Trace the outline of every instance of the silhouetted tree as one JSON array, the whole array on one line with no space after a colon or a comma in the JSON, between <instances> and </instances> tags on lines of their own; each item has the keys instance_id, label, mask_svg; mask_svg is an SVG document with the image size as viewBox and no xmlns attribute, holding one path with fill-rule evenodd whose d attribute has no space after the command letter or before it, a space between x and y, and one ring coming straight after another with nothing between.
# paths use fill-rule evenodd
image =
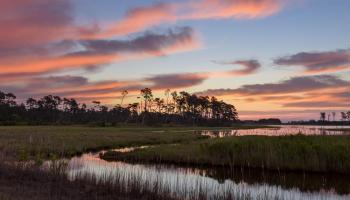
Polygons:
<instances>
[{"instance_id":1,"label":"silhouetted tree","mask_svg":"<svg viewBox=\"0 0 350 200\"><path fill-rule=\"evenodd\" d=\"M150 103L153 97L152 90L148 88L145 88L141 90L141 95L143 96L144 100L144 111L147 112L148 112L148 103Z\"/></svg>"},{"instance_id":2,"label":"silhouetted tree","mask_svg":"<svg viewBox=\"0 0 350 200\"><path fill-rule=\"evenodd\" d=\"M325 112L321 112L320 115L320 119L323 123L326 119L326 113Z\"/></svg>"},{"instance_id":3,"label":"silhouetted tree","mask_svg":"<svg viewBox=\"0 0 350 200\"><path fill-rule=\"evenodd\" d=\"M123 90L121 94L122 94L121 102L121 106L123 106L123 102L125 98L128 94L128 91L127 90Z\"/></svg>"},{"instance_id":4,"label":"silhouetted tree","mask_svg":"<svg viewBox=\"0 0 350 200\"><path fill-rule=\"evenodd\" d=\"M25 101L25 104L17 104L15 95L11 93L5 93L0 91L0 124L4 124L20 122L26 122L29 124L84 124L89 123L104 126L109 124L116 125L119 123L139 123L153 125L168 123L176 124L209 125L229 125L238 120L238 115L234 106L221 101L214 97L200 96L183 91L178 93L175 91L171 93L168 89L165 95L166 101L160 97L153 98L152 89L146 88L141 90L142 99L140 103L132 103L125 107L119 104L110 109L106 106L102 105L100 101L93 101L91 107L87 108L86 104L79 104L74 98L62 98L58 96L48 95L39 99L29 98ZM142 101L145 105L142 113ZM126 96L127 92L123 92L122 95ZM169 100L171 94L173 100ZM137 111L140 107L140 112Z\"/></svg>"}]
</instances>

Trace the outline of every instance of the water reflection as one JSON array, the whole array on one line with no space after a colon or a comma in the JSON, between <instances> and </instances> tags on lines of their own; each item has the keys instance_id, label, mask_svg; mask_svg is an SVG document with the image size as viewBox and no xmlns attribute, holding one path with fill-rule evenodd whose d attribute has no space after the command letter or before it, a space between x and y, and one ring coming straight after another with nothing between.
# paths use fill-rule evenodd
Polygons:
<instances>
[{"instance_id":1,"label":"water reflection","mask_svg":"<svg viewBox=\"0 0 350 200\"><path fill-rule=\"evenodd\" d=\"M197 194L199 189L205 191L209 199L216 195L231 192L235 194L244 195L248 194L253 199L264 197L267 199L350 199L350 185L348 177L333 175L311 174L286 173L264 172L252 170L232 170L225 168L204 168L182 167L167 165L156 165L130 164L123 162L108 162L100 159L98 154L84 154L80 157L75 157L69 160L65 160L68 165L68 177L72 180L87 175L94 175L103 181L123 180L127 182L134 179L138 180L147 187L154 187L152 185L161 183L159 187L165 191L170 191L174 196L183 194L182 199L191 199L189 195Z\"/></svg>"},{"instance_id":2,"label":"water reflection","mask_svg":"<svg viewBox=\"0 0 350 200\"><path fill-rule=\"evenodd\" d=\"M295 135L299 134L308 135L350 135L350 126L311 126L289 125L282 125L280 126L271 126L268 128L249 129L229 130L212 130L196 131L196 133L212 137L218 137L239 136L253 135L272 136L278 136Z\"/></svg>"}]
</instances>

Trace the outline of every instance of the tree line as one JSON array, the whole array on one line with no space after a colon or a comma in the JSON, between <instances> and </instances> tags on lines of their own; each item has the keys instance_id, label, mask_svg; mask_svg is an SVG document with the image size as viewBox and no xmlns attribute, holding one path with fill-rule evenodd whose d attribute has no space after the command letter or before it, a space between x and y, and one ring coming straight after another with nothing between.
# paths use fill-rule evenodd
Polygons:
<instances>
[{"instance_id":1,"label":"tree line","mask_svg":"<svg viewBox=\"0 0 350 200\"><path fill-rule=\"evenodd\" d=\"M293 124L312 125L350 125L350 111L344 111L340 112L320 112L320 116L319 120L298 121L293 121L289 122L289 124Z\"/></svg>"},{"instance_id":2,"label":"tree line","mask_svg":"<svg viewBox=\"0 0 350 200\"><path fill-rule=\"evenodd\" d=\"M320 115L320 121L326 122L325 121L331 122L332 120L333 122L337 120L336 119L337 113L335 112L328 113L324 112L321 112ZM346 111L348 112L340 112L340 120L343 121L341 122L350 121L350 111Z\"/></svg>"},{"instance_id":3,"label":"tree line","mask_svg":"<svg viewBox=\"0 0 350 200\"><path fill-rule=\"evenodd\" d=\"M184 91L180 92L166 90L164 94L164 98L155 97L150 88L145 88L140 91L140 96L137 98L139 102L131 103L125 106L123 105L125 97L129 94L126 90L121 92L121 102L112 108L102 105L100 101L93 101L90 106L79 102L73 98L63 98L58 96L50 95L45 96L39 99L29 98L24 102L17 103L15 94L0 91L0 124L31 124L35 125L46 124L90 124L103 126L134 123L134 124L153 125L169 124L180 125L205 125L209 126L226 125L230 125L238 120L238 114L234 106L219 100L215 97L199 96Z\"/></svg>"}]
</instances>

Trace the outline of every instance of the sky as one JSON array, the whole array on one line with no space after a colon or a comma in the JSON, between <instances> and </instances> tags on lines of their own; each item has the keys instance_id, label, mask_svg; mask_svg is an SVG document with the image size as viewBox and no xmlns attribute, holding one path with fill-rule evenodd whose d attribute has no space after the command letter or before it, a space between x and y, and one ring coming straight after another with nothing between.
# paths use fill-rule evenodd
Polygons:
<instances>
[{"instance_id":1,"label":"sky","mask_svg":"<svg viewBox=\"0 0 350 200\"><path fill-rule=\"evenodd\" d=\"M285 121L296 120L318 119L320 111L333 112L347 111L350 105L350 11L350 1L346 0L168 0L161 1L141 0L1 0L0 8L0 91L16 93L19 102L31 97L38 98L50 94L74 98L86 103L96 100L110 106L120 103L122 90L130 91L124 103L134 102L140 94L139 90L148 87L152 89L156 97L163 97L166 89L173 91L187 91L194 94L213 96L235 105L241 119L255 119L271 117L278 117Z\"/></svg>"}]
</instances>

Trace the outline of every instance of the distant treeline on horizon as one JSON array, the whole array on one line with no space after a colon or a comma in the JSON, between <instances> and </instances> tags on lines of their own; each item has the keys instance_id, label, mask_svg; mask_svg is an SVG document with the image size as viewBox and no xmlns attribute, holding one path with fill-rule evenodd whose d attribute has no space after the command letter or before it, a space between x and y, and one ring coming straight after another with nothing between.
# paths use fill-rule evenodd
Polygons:
<instances>
[{"instance_id":1,"label":"distant treeline on horizon","mask_svg":"<svg viewBox=\"0 0 350 200\"><path fill-rule=\"evenodd\" d=\"M315 120L311 119L312 120L307 120L291 121L286 124L305 125L350 125L350 111L344 111L342 112L320 112L320 118L319 120ZM336 120L337 113L338 114L340 114L340 120Z\"/></svg>"},{"instance_id":2,"label":"distant treeline on horizon","mask_svg":"<svg viewBox=\"0 0 350 200\"><path fill-rule=\"evenodd\" d=\"M93 106L89 109L86 104L82 104L71 98L63 98L58 96L48 95L39 99L29 98L23 103L17 103L15 94L10 93L5 93L0 90L0 125L31 124L35 125L46 124L90 124L103 126L132 123L148 125L160 125L164 124L185 125L228 126L238 121L238 115L235 106L221 101L214 97L202 96L198 96L194 94L190 94L184 91L178 93L175 91L166 90L164 99L154 97L151 89L145 88L140 91L142 96L139 103L132 103L122 107L124 99L128 94L127 90L122 92L121 103L111 108L103 105L98 101L92 101Z\"/></svg>"}]
</instances>

